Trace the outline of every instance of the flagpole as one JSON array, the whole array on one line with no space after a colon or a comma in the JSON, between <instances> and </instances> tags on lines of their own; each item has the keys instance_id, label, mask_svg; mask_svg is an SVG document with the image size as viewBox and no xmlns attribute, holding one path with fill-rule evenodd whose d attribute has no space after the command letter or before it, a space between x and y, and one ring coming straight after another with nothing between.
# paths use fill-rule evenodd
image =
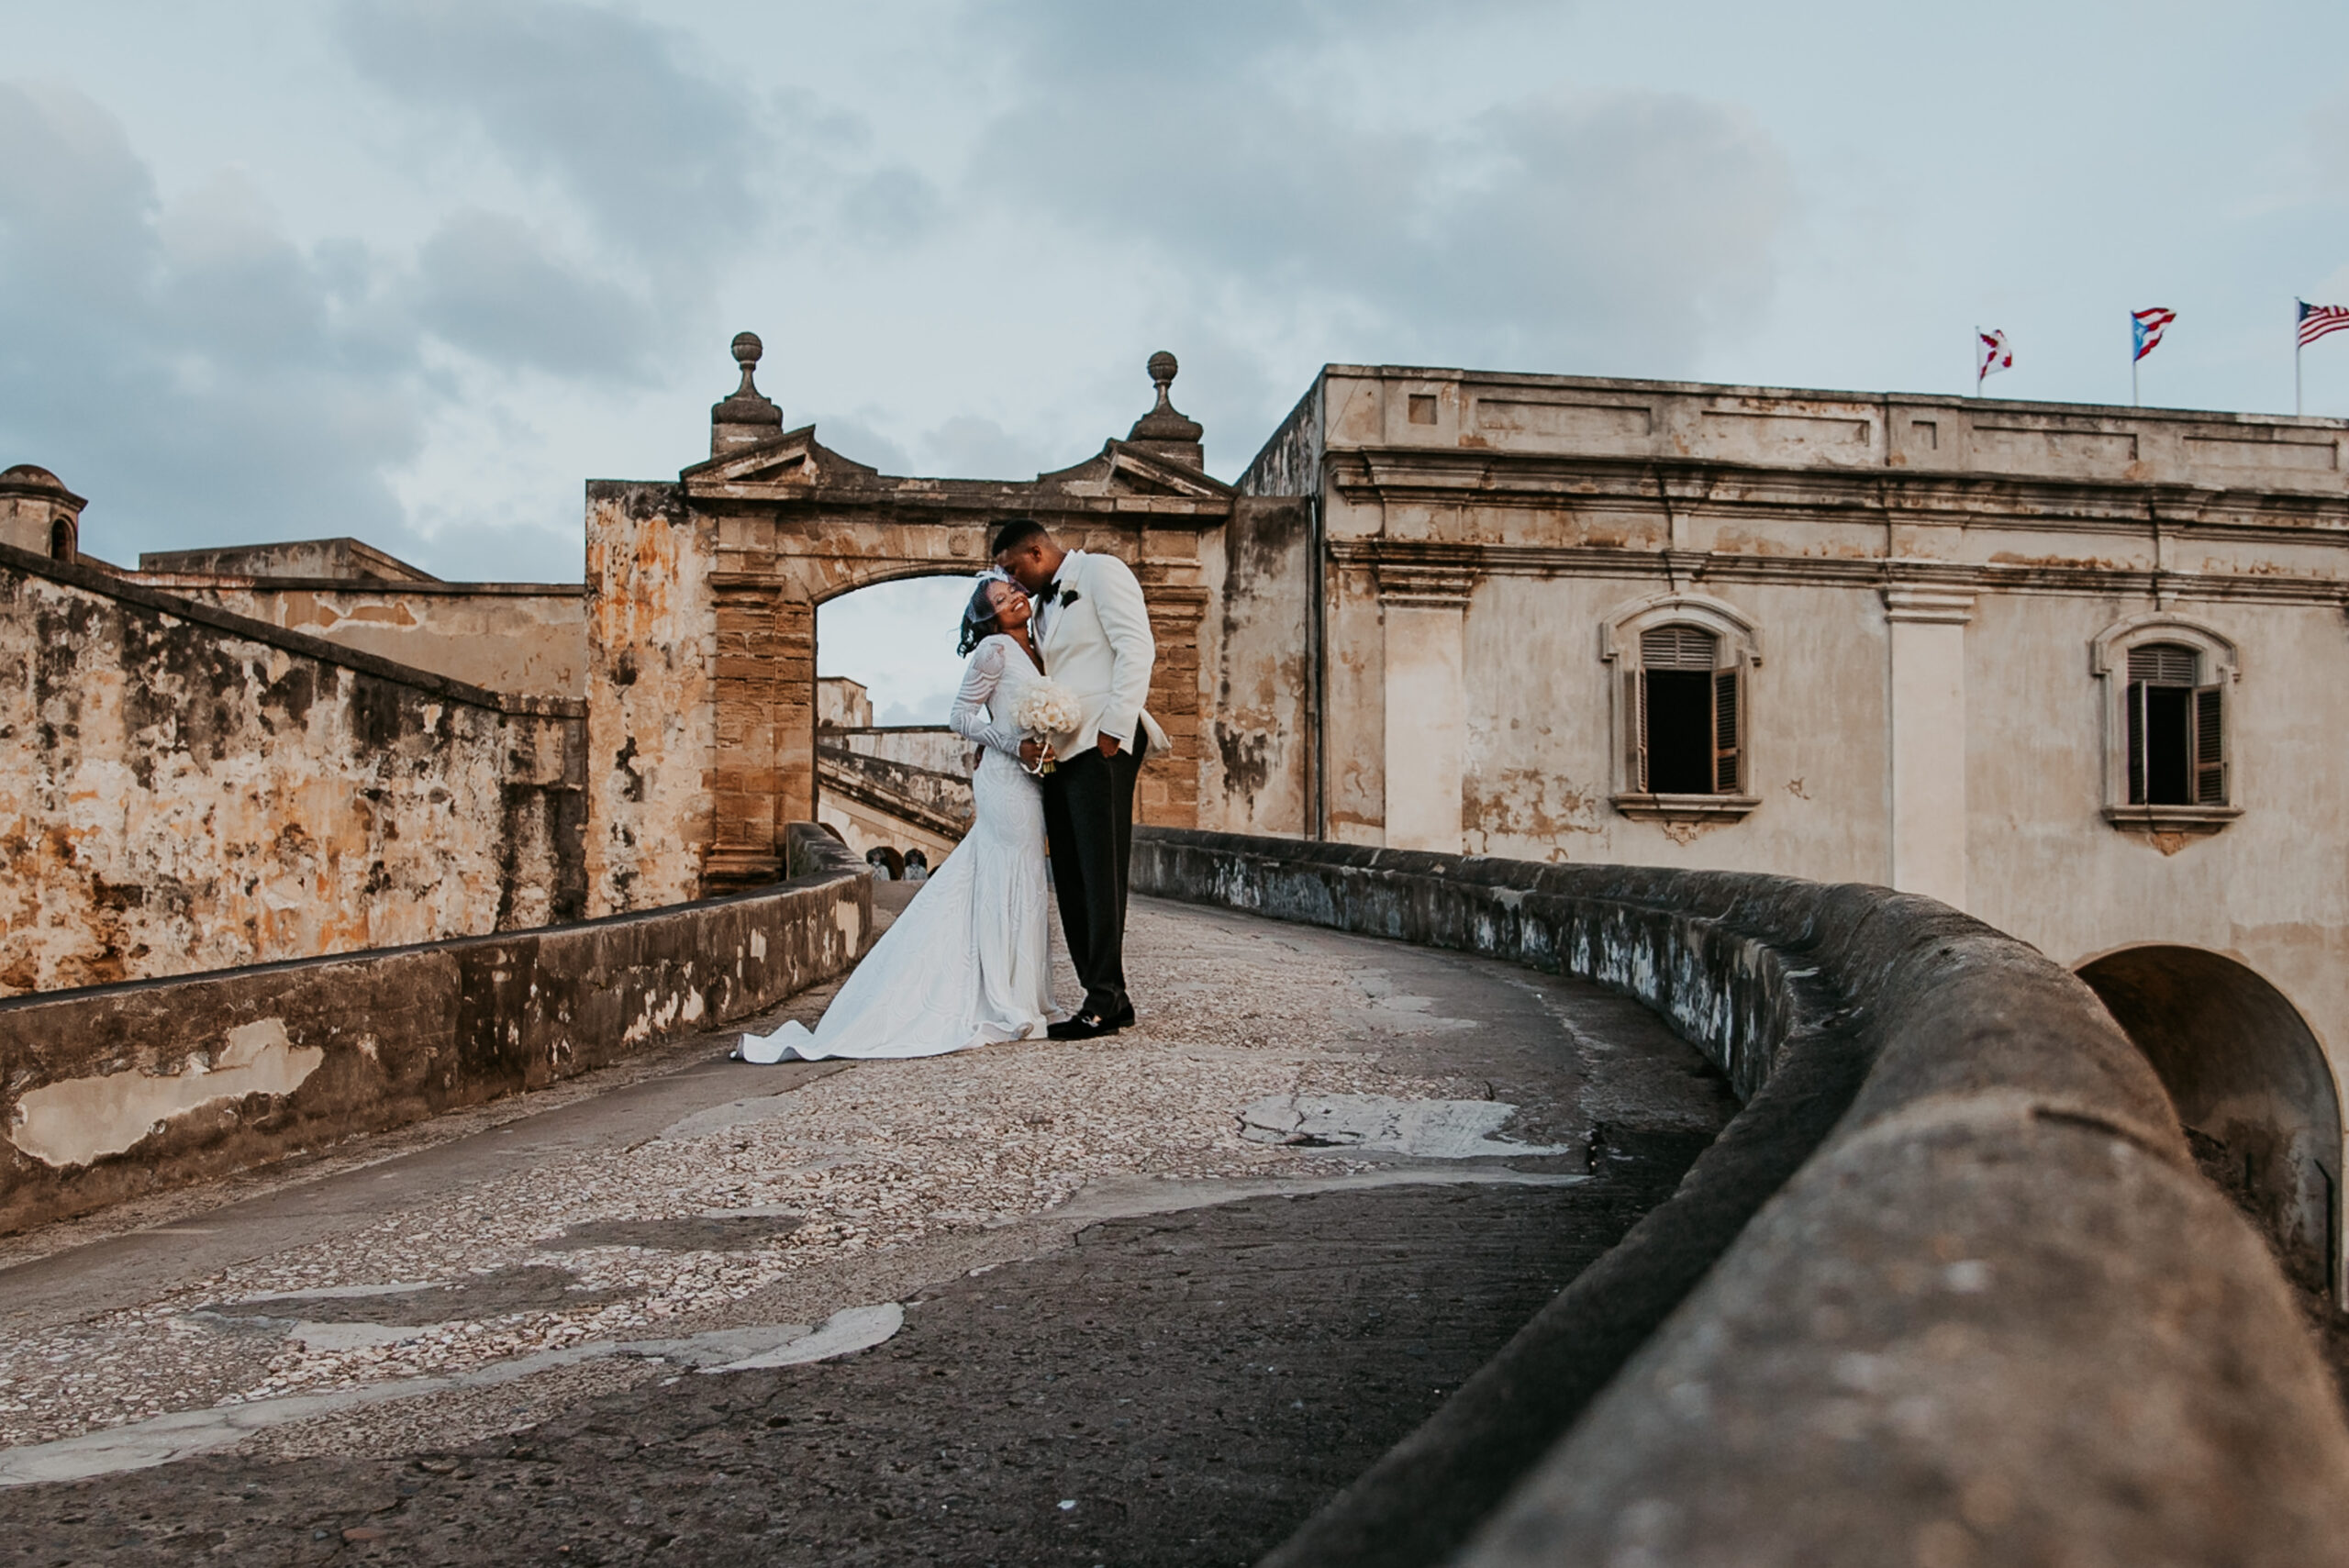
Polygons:
<instances>
[{"instance_id":1,"label":"flagpole","mask_svg":"<svg viewBox=\"0 0 2349 1568\"><path fill-rule=\"evenodd\" d=\"M1982 334L1977 323L1974 329L1973 355L1976 365L1976 384L1975 395L1978 398L1982 394L1982 387L1986 373L1985 363L1982 353Z\"/></svg>"},{"instance_id":2,"label":"flagpole","mask_svg":"<svg viewBox=\"0 0 2349 1568\"><path fill-rule=\"evenodd\" d=\"M2301 363L2302 344L2300 340L2299 322L2306 305L2296 297L2295 337L2295 417L2302 417L2303 409Z\"/></svg>"}]
</instances>

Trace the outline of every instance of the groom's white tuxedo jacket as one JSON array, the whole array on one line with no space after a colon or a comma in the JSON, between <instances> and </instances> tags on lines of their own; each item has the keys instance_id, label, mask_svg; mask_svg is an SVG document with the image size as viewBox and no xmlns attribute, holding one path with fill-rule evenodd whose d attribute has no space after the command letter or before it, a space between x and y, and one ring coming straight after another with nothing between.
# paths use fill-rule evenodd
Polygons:
<instances>
[{"instance_id":1,"label":"groom's white tuxedo jacket","mask_svg":"<svg viewBox=\"0 0 2349 1568\"><path fill-rule=\"evenodd\" d=\"M1063 757L1075 757L1107 732L1130 751L1138 726L1148 736L1152 751L1163 753L1169 743L1165 732L1145 710L1155 652L1145 601L1130 568L1114 556L1072 550L1065 555L1054 580L1058 592L1054 601L1041 607L1041 629L1038 643L1047 677L1065 688L1078 701L1085 718L1079 728L1052 740L1056 752Z\"/></svg>"}]
</instances>

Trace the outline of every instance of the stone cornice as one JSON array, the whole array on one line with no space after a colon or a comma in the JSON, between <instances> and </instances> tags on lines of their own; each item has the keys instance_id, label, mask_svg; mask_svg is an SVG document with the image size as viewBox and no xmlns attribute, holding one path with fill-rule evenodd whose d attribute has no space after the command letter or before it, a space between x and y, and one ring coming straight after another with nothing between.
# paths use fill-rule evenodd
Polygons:
<instances>
[{"instance_id":1,"label":"stone cornice","mask_svg":"<svg viewBox=\"0 0 2349 1568\"><path fill-rule=\"evenodd\" d=\"M1357 503L1545 509L1609 503L1648 508L1670 507L1687 516L1782 517L1817 521L1822 513L1858 520L1965 524L2000 520L2034 526L2149 527L2156 520L2224 530L2232 538L2253 529L2298 541L2337 532L2349 543L2349 496L2284 491L1959 473L1877 467L1847 470L1765 468L1718 462L1572 457L1483 450L1425 450L1399 448L1365 448L1327 454L1329 484L1341 498Z\"/></svg>"},{"instance_id":2,"label":"stone cornice","mask_svg":"<svg viewBox=\"0 0 2349 1568\"><path fill-rule=\"evenodd\" d=\"M1908 581L1884 586L1881 591L1888 621L1900 623L1948 624L1964 625L1972 621L1976 595L1944 586L1923 586Z\"/></svg>"},{"instance_id":3,"label":"stone cornice","mask_svg":"<svg viewBox=\"0 0 2349 1568\"><path fill-rule=\"evenodd\" d=\"M1410 552L1383 555L1373 562L1378 598L1386 606L1456 609L1465 607L1480 570L1476 553L1472 549L1434 543L1419 543Z\"/></svg>"},{"instance_id":4,"label":"stone cornice","mask_svg":"<svg viewBox=\"0 0 2349 1568\"><path fill-rule=\"evenodd\" d=\"M848 485L814 487L785 484L745 484L688 489L694 509L704 512L761 512L795 524L811 515L835 515L865 527L876 522L912 527L969 527L1016 515L1074 518L1139 528L1204 528L1222 525L1232 510L1234 496L1191 497L1126 495L1087 495L981 482L940 482L891 489Z\"/></svg>"},{"instance_id":5,"label":"stone cornice","mask_svg":"<svg viewBox=\"0 0 2349 1568\"><path fill-rule=\"evenodd\" d=\"M1642 550L1612 547L1465 545L1409 540L1330 540L1329 555L1337 567L1375 573L1382 600L1391 597L1387 583L1408 595L1412 582L1441 582L1440 595L1466 591L1452 584L1485 576L1585 577L1658 583L1692 582L1805 584L1876 591L1889 587L1931 588L1955 594L1988 593L2179 599L2349 606L2349 581L2309 577L2201 573L2071 565L1987 564L1886 557L1845 558L1749 555L1729 552Z\"/></svg>"}]
</instances>

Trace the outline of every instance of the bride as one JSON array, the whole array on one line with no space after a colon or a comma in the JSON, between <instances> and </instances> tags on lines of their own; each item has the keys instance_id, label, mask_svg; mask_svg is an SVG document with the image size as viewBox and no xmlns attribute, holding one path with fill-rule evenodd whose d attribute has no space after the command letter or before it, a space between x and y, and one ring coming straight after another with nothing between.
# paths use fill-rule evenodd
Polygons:
<instances>
[{"instance_id":1,"label":"bride","mask_svg":"<svg viewBox=\"0 0 2349 1568\"><path fill-rule=\"evenodd\" d=\"M968 659L950 717L951 728L983 748L974 780L974 818L969 833L925 884L847 980L813 1032L793 1020L767 1037L745 1036L736 1054L747 1062L930 1056L1002 1041L1044 1037L1048 1025L1067 1016L1052 998L1050 969L1043 814L1039 782L1028 769L1050 759L1048 745L1027 738L1012 720L1023 692L1045 678L1029 634L1031 608L1027 594L999 571L983 574L964 612L960 650Z\"/></svg>"}]
</instances>

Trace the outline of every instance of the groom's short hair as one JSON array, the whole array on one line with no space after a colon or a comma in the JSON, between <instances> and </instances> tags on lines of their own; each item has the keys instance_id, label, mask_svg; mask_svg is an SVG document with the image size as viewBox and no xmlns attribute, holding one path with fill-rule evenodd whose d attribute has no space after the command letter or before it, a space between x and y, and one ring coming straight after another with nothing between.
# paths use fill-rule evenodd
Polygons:
<instances>
[{"instance_id":1,"label":"groom's short hair","mask_svg":"<svg viewBox=\"0 0 2349 1568\"><path fill-rule=\"evenodd\" d=\"M1003 553L1049 531L1041 523L1031 517L1019 517L1004 522L994 537L991 553L992 557L1000 557Z\"/></svg>"}]
</instances>

